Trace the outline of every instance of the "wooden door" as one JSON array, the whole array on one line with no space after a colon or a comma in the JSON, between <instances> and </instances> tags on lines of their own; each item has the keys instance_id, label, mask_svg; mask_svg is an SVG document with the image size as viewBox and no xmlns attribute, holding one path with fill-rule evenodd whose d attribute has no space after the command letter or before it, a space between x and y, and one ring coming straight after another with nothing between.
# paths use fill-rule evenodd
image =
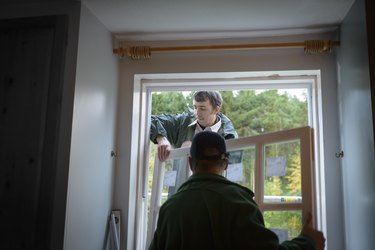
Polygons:
<instances>
[{"instance_id":1,"label":"wooden door","mask_svg":"<svg viewBox=\"0 0 375 250\"><path fill-rule=\"evenodd\" d=\"M59 80L63 58L65 44L61 47L62 41L56 41L57 35L57 17L41 17L10 20L1 20L0 25L0 144L0 232L0 249L48 249L51 231L51 224L53 213L53 195L56 165L54 161L56 152L57 132L59 121L59 106L61 85Z\"/></svg>"}]
</instances>

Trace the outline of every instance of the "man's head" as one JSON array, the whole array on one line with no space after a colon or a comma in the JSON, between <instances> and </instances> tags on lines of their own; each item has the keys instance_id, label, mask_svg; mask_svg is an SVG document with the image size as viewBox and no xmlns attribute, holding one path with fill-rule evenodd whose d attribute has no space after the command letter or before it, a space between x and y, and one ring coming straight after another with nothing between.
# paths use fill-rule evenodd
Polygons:
<instances>
[{"instance_id":1,"label":"man's head","mask_svg":"<svg viewBox=\"0 0 375 250\"><path fill-rule=\"evenodd\" d=\"M221 174L227 168L228 164L228 157L229 155L226 150L226 144L224 138L220 135L214 132L204 131L197 134L193 137L192 144L190 150L190 155L189 159L190 167L193 172L208 172L212 173Z\"/></svg>"},{"instance_id":2,"label":"man's head","mask_svg":"<svg viewBox=\"0 0 375 250\"><path fill-rule=\"evenodd\" d=\"M217 113L220 112L223 101L221 95L218 91L196 91L193 96L193 104L196 118L199 124L204 127L208 127L214 125L217 120Z\"/></svg>"}]
</instances>

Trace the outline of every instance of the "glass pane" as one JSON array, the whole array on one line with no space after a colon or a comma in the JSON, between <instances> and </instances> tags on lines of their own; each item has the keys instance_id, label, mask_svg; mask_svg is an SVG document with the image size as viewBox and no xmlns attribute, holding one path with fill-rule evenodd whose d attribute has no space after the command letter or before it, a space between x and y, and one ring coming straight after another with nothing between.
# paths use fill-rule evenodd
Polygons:
<instances>
[{"instance_id":1,"label":"glass pane","mask_svg":"<svg viewBox=\"0 0 375 250\"><path fill-rule=\"evenodd\" d=\"M151 143L149 149L148 169L148 177L147 182L148 180L147 187L147 213L149 214L151 200L152 188L153 182L154 168L155 152L157 151L157 147L155 144Z\"/></svg>"},{"instance_id":2,"label":"glass pane","mask_svg":"<svg viewBox=\"0 0 375 250\"><path fill-rule=\"evenodd\" d=\"M181 184L186 181L190 173L186 157L182 157L180 158L176 158L165 161L164 177L163 182L163 186L162 193L160 199L160 206L166 201L169 196L177 192L178 189ZM157 153L157 146L154 144L150 144L149 170L148 177L148 193L147 197L148 211L150 206L154 171L154 163L155 157Z\"/></svg>"},{"instance_id":3,"label":"glass pane","mask_svg":"<svg viewBox=\"0 0 375 250\"><path fill-rule=\"evenodd\" d=\"M301 173L300 140L295 140L293 141L281 142L265 145L264 151L265 149L264 157L265 155L264 166L264 202L269 203L302 203L301 188Z\"/></svg>"},{"instance_id":4,"label":"glass pane","mask_svg":"<svg viewBox=\"0 0 375 250\"><path fill-rule=\"evenodd\" d=\"M254 183L255 167L255 148L256 147L252 146L242 150L229 151L230 155L229 165L225 174L226 178L241 185L253 190L255 185Z\"/></svg>"},{"instance_id":5,"label":"glass pane","mask_svg":"<svg viewBox=\"0 0 375 250\"><path fill-rule=\"evenodd\" d=\"M279 237L279 241L282 242L286 240L290 240L298 236L302 229L302 211L265 211L264 214L265 226L276 233Z\"/></svg>"},{"instance_id":6,"label":"glass pane","mask_svg":"<svg viewBox=\"0 0 375 250\"><path fill-rule=\"evenodd\" d=\"M190 175L190 171L187 158L186 159L186 156L183 157L171 159L165 161L165 169L164 174L163 187L161 199L161 204L163 204L167 199L167 198L176 193L179 187L187 180Z\"/></svg>"},{"instance_id":7,"label":"glass pane","mask_svg":"<svg viewBox=\"0 0 375 250\"><path fill-rule=\"evenodd\" d=\"M246 89L226 91L220 91L223 98L223 112L233 123L240 138L250 136L257 135L289 129L308 126L308 116L309 112L308 103L309 89L304 87L290 89L288 88L280 88L274 89L270 88L258 89Z\"/></svg>"}]
</instances>

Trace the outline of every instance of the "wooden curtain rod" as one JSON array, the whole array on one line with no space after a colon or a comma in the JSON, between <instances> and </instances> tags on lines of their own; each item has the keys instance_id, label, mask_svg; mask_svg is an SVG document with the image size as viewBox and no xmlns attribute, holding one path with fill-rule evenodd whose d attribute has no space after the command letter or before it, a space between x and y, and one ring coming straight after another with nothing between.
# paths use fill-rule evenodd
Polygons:
<instances>
[{"instance_id":1,"label":"wooden curtain rod","mask_svg":"<svg viewBox=\"0 0 375 250\"><path fill-rule=\"evenodd\" d=\"M156 47L152 48L148 46L141 46L121 47L113 49L113 52L121 57L127 56L132 59L136 60L143 59L148 59L151 57L151 53L166 52L181 52L204 51L218 51L239 50L262 49L294 48L304 48L304 52L307 54L320 54L327 53L331 52L333 46L340 46L340 41L322 40L307 40L303 42L277 43L253 44L231 45L216 45L194 46L165 47Z\"/></svg>"}]
</instances>

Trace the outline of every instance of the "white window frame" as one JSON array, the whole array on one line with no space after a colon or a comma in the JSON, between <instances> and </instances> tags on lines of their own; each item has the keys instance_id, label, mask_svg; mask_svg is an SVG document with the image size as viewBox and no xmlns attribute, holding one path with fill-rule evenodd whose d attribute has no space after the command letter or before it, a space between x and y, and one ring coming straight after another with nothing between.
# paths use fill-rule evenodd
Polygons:
<instances>
[{"instance_id":1,"label":"white window frame","mask_svg":"<svg viewBox=\"0 0 375 250\"><path fill-rule=\"evenodd\" d=\"M255 191L255 200L259 208L262 212L271 211L301 211L304 219L308 213L312 214L314 219L313 224L315 226L316 211L315 206L316 200L313 194L313 189L314 172L312 169L313 159L312 148L313 142L312 138L314 130L309 127L302 127L259 135L239 138L226 141L228 151L240 150L254 146L255 150ZM265 160L265 146L269 144L290 142L295 140L299 141L300 145L301 173L301 178L302 202L266 202L264 192ZM160 162L156 156L155 160L150 208L150 213L147 225L147 234L146 247L150 245L156 227L159 210L161 206L161 200L165 167L165 162ZM168 159L182 158L186 158L186 168L189 168L187 159L189 155L189 147L172 149Z\"/></svg>"},{"instance_id":2,"label":"white window frame","mask_svg":"<svg viewBox=\"0 0 375 250\"><path fill-rule=\"evenodd\" d=\"M325 233L326 231L326 205L324 197L325 192L324 177L324 157L323 153L322 112L320 70L300 70L296 71L270 71L248 72L226 72L204 73L184 73L162 74L143 74L135 75L134 80L133 113L133 122L137 122L139 126L131 141L135 143L131 153L136 152L137 159L131 162L131 172L136 174L136 181L131 183L130 190L136 190L134 197L135 206L129 211L134 217L134 233L127 235L134 239L134 249L145 249L147 230L147 188L149 148L150 144L149 138L149 134L151 107L151 93L158 91L175 91L214 90L265 89L277 89L306 87L310 90L308 99L309 113L309 126L314 128L314 154L315 164L313 165L315 174L315 190L313 190L316 197L316 227Z\"/></svg>"}]
</instances>

